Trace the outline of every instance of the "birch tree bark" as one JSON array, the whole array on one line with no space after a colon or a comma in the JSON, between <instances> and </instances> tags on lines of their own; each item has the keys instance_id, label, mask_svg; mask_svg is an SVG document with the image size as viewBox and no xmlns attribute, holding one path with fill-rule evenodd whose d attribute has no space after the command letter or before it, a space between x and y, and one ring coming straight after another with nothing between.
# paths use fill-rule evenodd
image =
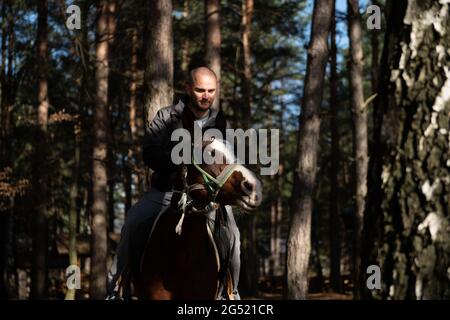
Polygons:
<instances>
[{"instance_id":1,"label":"birch tree bark","mask_svg":"<svg viewBox=\"0 0 450 320\"><path fill-rule=\"evenodd\" d=\"M394 58L389 60L389 72L385 86L387 94L385 99L381 99L385 112L381 128L380 140L384 142L380 180L381 203L379 212L381 216L380 233L376 260L383 272L381 296L385 298L400 299L450 299L450 279L448 275L450 264L450 228L449 224L450 212L450 174L449 165L450 145L449 141L450 117L450 72L448 66L450 55L450 31L449 4L444 1L427 2L410 0L399 4L406 8L402 15L397 14L396 18L400 22L398 36L392 51Z\"/></svg>"}]
</instances>

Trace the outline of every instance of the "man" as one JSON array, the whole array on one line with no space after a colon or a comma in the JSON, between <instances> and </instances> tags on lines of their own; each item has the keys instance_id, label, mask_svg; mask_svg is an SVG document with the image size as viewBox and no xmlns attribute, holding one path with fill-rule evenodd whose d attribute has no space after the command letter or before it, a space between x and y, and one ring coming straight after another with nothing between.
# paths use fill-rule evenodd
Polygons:
<instances>
[{"instance_id":1,"label":"man","mask_svg":"<svg viewBox=\"0 0 450 320\"><path fill-rule=\"evenodd\" d=\"M118 278L126 272L126 265L128 261L131 237L137 231L139 227L155 218L162 209L170 204L173 184L177 167L172 163L171 152L174 142L171 141L171 135L174 130L188 126L195 121L204 129L215 128L224 131L228 125L221 111L210 109L216 96L217 77L213 71L206 67L199 67L190 71L188 84L186 86L187 99L181 100L175 105L160 109L147 130L144 138L143 153L144 162L154 171L152 175L151 188L129 211L122 231L121 240L118 246L116 256L108 275L108 289L109 299L118 298ZM230 207L226 205L227 231L221 234L228 234L233 238L231 251L222 255L229 255L229 268L233 284L233 293L235 300L240 298L237 289L240 267L240 236ZM188 121L192 123L182 123Z\"/></svg>"}]
</instances>

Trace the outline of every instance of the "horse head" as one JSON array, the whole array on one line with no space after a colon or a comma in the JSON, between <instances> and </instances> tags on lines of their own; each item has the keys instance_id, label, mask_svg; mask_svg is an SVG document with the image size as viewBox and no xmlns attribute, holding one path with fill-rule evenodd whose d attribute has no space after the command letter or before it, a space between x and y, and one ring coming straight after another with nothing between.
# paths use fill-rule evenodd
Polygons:
<instances>
[{"instance_id":1,"label":"horse head","mask_svg":"<svg viewBox=\"0 0 450 320\"><path fill-rule=\"evenodd\" d=\"M208 162L196 163L196 159L192 158L192 163L187 165L180 172L179 181L183 181L184 185L177 186L187 189L191 198L199 204L237 205L246 212L252 212L261 204L262 198L262 188L261 183L254 173L240 163L235 156L228 142L218 139L203 141L202 148L202 154L207 156L211 160Z\"/></svg>"}]
</instances>

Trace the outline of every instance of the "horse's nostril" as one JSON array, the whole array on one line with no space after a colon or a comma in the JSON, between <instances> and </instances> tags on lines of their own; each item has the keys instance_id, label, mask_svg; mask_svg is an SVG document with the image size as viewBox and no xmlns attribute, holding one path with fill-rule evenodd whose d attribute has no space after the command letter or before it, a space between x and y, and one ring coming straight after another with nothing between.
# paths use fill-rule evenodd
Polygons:
<instances>
[{"instance_id":1,"label":"horse's nostril","mask_svg":"<svg viewBox=\"0 0 450 320\"><path fill-rule=\"evenodd\" d=\"M241 182L241 187L243 192L248 195L252 193L253 193L254 186L246 180Z\"/></svg>"}]
</instances>

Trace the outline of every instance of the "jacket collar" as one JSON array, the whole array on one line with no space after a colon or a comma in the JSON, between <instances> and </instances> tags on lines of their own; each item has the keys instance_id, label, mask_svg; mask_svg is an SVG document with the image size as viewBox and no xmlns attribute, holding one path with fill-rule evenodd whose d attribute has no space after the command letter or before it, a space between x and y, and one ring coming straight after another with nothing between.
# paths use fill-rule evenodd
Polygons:
<instances>
[{"instance_id":1,"label":"jacket collar","mask_svg":"<svg viewBox=\"0 0 450 320\"><path fill-rule=\"evenodd\" d=\"M196 120L191 110L187 106L189 102L189 96L185 96L180 98L178 102L174 106L172 113L177 117L183 118L180 123L180 127L182 126L187 128L191 126L187 123L192 123ZM209 117L203 126L204 131L209 128L216 128L220 130L224 133L226 128L226 120L222 110L210 109L210 113Z\"/></svg>"},{"instance_id":2,"label":"jacket collar","mask_svg":"<svg viewBox=\"0 0 450 320\"><path fill-rule=\"evenodd\" d=\"M172 113L172 115L181 116L185 107L189 104L189 98L186 94L185 96L181 97L177 103L174 106ZM206 125L214 125L216 117L217 117L220 111L211 108L210 111L210 115L208 119L205 124ZM187 107L186 109L190 111Z\"/></svg>"}]
</instances>

